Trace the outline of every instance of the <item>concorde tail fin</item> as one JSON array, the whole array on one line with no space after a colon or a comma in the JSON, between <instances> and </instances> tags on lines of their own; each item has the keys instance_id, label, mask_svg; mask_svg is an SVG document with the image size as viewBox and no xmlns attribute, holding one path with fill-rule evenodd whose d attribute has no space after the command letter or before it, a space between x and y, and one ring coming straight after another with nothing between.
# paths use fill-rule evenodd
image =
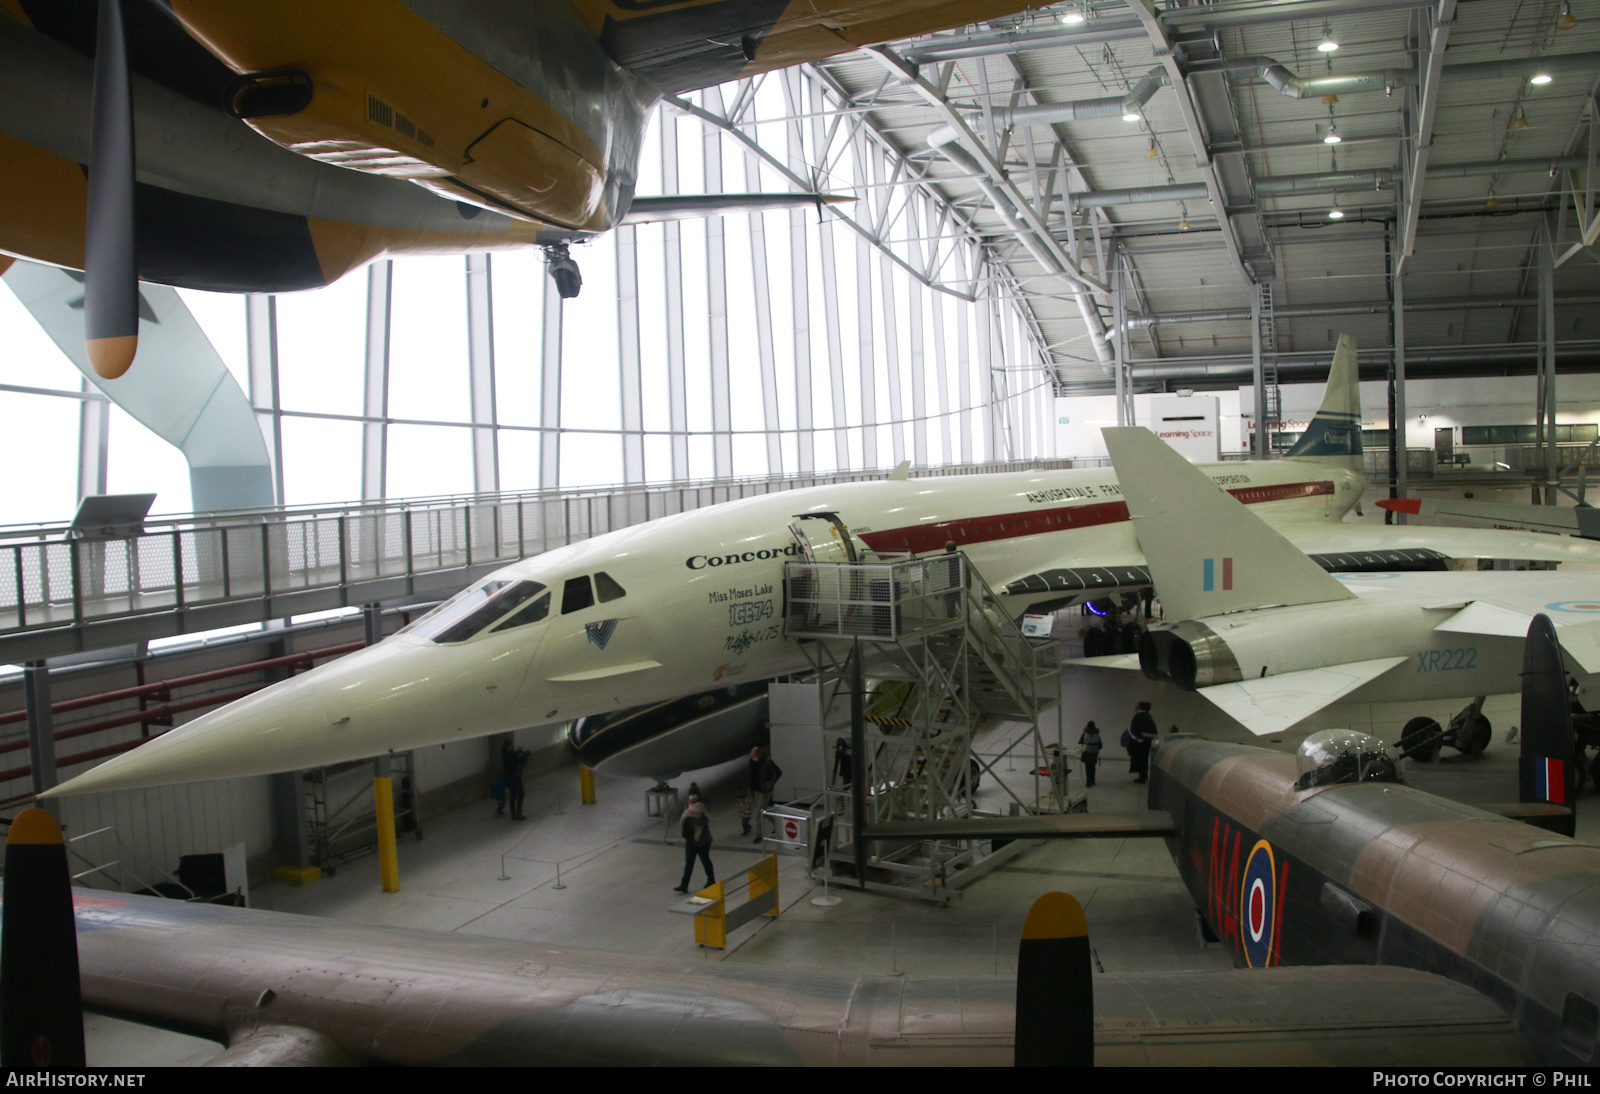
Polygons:
<instances>
[{"instance_id":1,"label":"concorde tail fin","mask_svg":"<svg viewBox=\"0 0 1600 1094\"><path fill-rule=\"evenodd\" d=\"M1102 430L1141 548L1168 619L1192 619L1267 606L1331 602L1354 598L1351 591L1160 439L1143 427L1116 427Z\"/></svg>"},{"instance_id":2,"label":"concorde tail fin","mask_svg":"<svg viewBox=\"0 0 1600 1094\"><path fill-rule=\"evenodd\" d=\"M1300 438L1284 458L1327 466L1334 466L1358 471L1362 469L1363 439L1356 343L1352 335L1342 334L1338 340L1321 406Z\"/></svg>"}]
</instances>

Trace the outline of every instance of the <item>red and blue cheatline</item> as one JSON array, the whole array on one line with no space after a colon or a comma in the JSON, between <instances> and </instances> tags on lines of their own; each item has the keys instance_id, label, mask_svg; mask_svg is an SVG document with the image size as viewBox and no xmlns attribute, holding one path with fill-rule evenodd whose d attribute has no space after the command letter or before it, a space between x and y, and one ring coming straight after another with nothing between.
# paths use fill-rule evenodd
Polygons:
<instances>
[{"instance_id":1,"label":"red and blue cheatline","mask_svg":"<svg viewBox=\"0 0 1600 1094\"><path fill-rule=\"evenodd\" d=\"M1219 560L1214 558L1207 558L1203 560L1203 591L1213 591L1217 588L1216 579L1217 564L1220 560L1221 580L1220 590L1229 591L1233 588L1233 560L1230 556Z\"/></svg>"},{"instance_id":2,"label":"red and blue cheatline","mask_svg":"<svg viewBox=\"0 0 1600 1094\"><path fill-rule=\"evenodd\" d=\"M1564 760L1539 756L1534 759L1535 798L1557 804L1565 804L1565 788Z\"/></svg>"}]
</instances>

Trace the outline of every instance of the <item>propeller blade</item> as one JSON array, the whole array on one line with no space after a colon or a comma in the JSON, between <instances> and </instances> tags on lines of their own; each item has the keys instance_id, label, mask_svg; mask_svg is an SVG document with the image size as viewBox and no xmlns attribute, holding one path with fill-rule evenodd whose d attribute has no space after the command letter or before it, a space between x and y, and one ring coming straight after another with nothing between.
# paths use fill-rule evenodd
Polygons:
<instances>
[{"instance_id":1,"label":"propeller blade","mask_svg":"<svg viewBox=\"0 0 1600 1094\"><path fill-rule=\"evenodd\" d=\"M88 176L88 202L85 244L85 317L87 354L98 376L113 380L126 372L135 357L138 335L138 282L134 213L135 164L131 88L126 56L120 0L100 0L94 73L91 155Z\"/></svg>"},{"instance_id":2,"label":"propeller blade","mask_svg":"<svg viewBox=\"0 0 1600 1094\"><path fill-rule=\"evenodd\" d=\"M1081 905L1067 893L1053 892L1040 897L1030 909L1024 923L1018 957L1014 1051L1014 1066L1092 1066L1094 1061L1094 1010L1087 922Z\"/></svg>"},{"instance_id":3,"label":"propeller blade","mask_svg":"<svg viewBox=\"0 0 1600 1094\"><path fill-rule=\"evenodd\" d=\"M0 903L0 1066L8 1068L82 1068L86 1064L76 935L68 864L62 833L53 816L44 809L32 808L22 812L12 821L6 843L3 899Z\"/></svg>"}]
</instances>

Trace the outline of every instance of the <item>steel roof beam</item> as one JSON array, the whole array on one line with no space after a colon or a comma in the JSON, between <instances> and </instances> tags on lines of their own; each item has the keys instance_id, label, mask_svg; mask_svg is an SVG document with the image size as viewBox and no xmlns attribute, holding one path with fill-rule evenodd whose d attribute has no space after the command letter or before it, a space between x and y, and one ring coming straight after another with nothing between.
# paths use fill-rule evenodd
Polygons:
<instances>
[{"instance_id":1,"label":"steel roof beam","mask_svg":"<svg viewBox=\"0 0 1600 1094\"><path fill-rule=\"evenodd\" d=\"M1224 141L1239 133L1224 94L1221 104L1214 104L1203 125L1196 100L1180 66L1170 38L1150 0L1126 0L1129 7L1145 26L1154 51L1160 59L1177 99L1183 121L1194 151L1196 167L1201 171L1210 201L1217 216L1229 254L1238 272L1247 284L1271 278L1275 269L1265 231L1257 218L1250 228L1256 252L1247 258L1234 219L1227 211L1243 202L1238 199L1248 196L1248 176L1240 159L1236 165L1244 176L1244 194L1226 191L1209 151L1209 134L1218 134ZM1237 179L1231 190L1239 190Z\"/></svg>"}]
</instances>

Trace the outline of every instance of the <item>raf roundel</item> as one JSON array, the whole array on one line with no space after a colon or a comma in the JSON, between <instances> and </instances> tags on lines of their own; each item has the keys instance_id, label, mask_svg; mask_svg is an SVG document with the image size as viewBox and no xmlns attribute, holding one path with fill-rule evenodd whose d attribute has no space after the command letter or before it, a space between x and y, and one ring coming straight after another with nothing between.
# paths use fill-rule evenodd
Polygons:
<instances>
[{"instance_id":1,"label":"raf roundel","mask_svg":"<svg viewBox=\"0 0 1600 1094\"><path fill-rule=\"evenodd\" d=\"M1246 863L1240 893L1240 937L1247 964L1253 968L1266 967L1272 960L1276 910L1275 870L1272 848L1265 839L1255 844Z\"/></svg>"},{"instance_id":2,"label":"raf roundel","mask_svg":"<svg viewBox=\"0 0 1600 1094\"><path fill-rule=\"evenodd\" d=\"M1581 613L1600 613L1600 602L1588 601L1559 601L1547 604L1544 609L1564 612Z\"/></svg>"}]
</instances>

